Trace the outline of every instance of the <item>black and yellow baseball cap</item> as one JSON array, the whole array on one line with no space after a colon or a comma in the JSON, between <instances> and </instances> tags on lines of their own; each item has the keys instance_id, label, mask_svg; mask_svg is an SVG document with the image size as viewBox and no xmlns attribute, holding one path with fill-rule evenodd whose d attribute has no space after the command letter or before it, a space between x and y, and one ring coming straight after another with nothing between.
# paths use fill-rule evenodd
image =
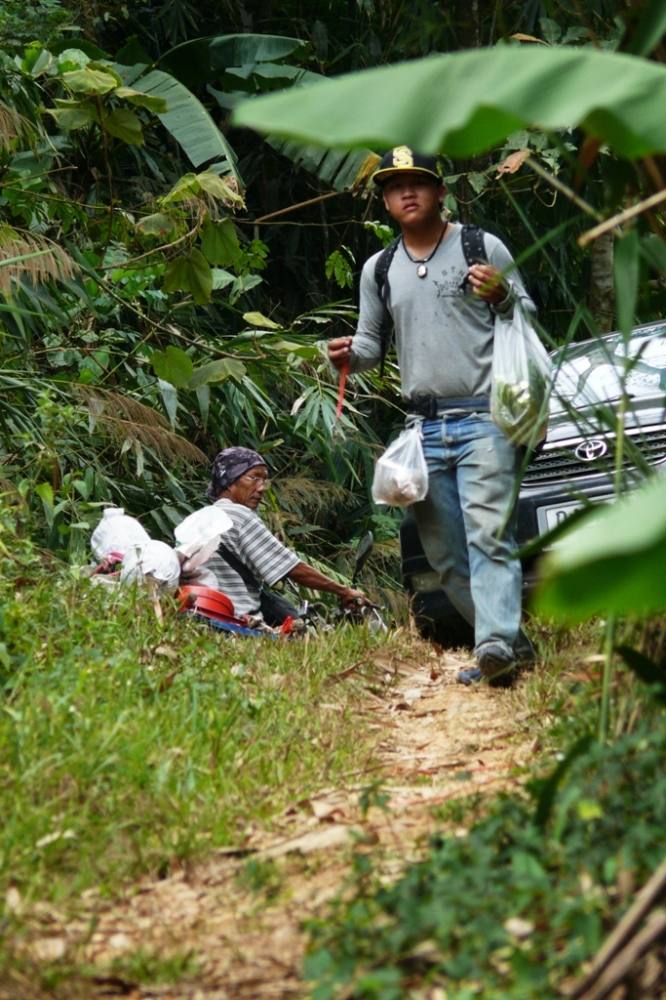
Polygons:
<instances>
[{"instance_id":1,"label":"black and yellow baseball cap","mask_svg":"<svg viewBox=\"0 0 666 1000\"><path fill-rule=\"evenodd\" d=\"M429 176L438 183L442 183L442 178L439 171L436 157L416 153L409 146L402 145L394 147L383 155L376 170L372 176L374 183L381 186L391 177L404 172L412 172L421 173Z\"/></svg>"}]
</instances>

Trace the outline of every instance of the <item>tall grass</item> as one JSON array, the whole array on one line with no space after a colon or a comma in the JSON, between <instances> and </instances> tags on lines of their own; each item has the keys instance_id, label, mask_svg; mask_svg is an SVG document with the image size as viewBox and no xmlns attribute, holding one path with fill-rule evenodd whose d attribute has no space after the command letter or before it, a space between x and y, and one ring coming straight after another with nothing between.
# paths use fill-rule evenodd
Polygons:
<instances>
[{"instance_id":1,"label":"tall grass","mask_svg":"<svg viewBox=\"0 0 666 1000\"><path fill-rule=\"evenodd\" d=\"M39 579L19 578L15 593L10 579L1 585L0 648L4 700L0 717L0 897L10 884L26 899L66 900L93 884L113 891L127 878L165 872L173 862L194 857L214 846L243 843L247 824L259 821L265 825L293 801L340 777L343 772L362 770L372 749L351 710L358 692L353 678L343 685L327 686L327 676L370 652L375 639L364 630L344 629L310 641L236 640L181 618L167 599L162 625L140 591L110 592L62 571Z\"/></svg>"}]
</instances>

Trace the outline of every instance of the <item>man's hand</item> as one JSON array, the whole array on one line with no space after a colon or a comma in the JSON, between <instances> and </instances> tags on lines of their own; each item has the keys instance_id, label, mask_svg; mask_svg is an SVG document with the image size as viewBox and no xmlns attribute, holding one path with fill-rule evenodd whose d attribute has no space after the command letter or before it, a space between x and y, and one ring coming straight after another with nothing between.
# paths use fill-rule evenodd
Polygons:
<instances>
[{"instance_id":1,"label":"man's hand","mask_svg":"<svg viewBox=\"0 0 666 1000\"><path fill-rule=\"evenodd\" d=\"M495 307L507 297L507 287L504 283L499 269L489 264L474 264L469 268L468 275L469 283L474 294Z\"/></svg>"},{"instance_id":2,"label":"man's hand","mask_svg":"<svg viewBox=\"0 0 666 1000\"><path fill-rule=\"evenodd\" d=\"M372 604L367 597L362 591L349 588L344 588L344 592L340 594L340 600L344 608L347 608L355 606L360 607Z\"/></svg>"},{"instance_id":3,"label":"man's hand","mask_svg":"<svg viewBox=\"0 0 666 1000\"><path fill-rule=\"evenodd\" d=\"M328 342L328 355L330 361L336 369L341 370L345 365L349 363L351 352L352 336L334 338Z\"/></svg>"}]
</instances>

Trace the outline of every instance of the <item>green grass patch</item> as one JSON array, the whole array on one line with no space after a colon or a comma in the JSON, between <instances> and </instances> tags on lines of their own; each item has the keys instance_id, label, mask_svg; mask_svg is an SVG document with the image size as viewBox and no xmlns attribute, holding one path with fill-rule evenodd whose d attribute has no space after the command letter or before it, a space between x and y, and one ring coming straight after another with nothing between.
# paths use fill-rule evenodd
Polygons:
<instances>
[{"instance_id":1,"label":"green grass patch","mask_svg":"<svg viewBox=\"0 0 666 1000\"><path fill-rule=\"evenodd\" d=\"M345 627L311 640L283 641L231 638L180 616L171 598L163 598L164 622L158 622L149 600L139 590L106 590L59 567L46 574L30 549L23 550L21 561L7 560L0 590L0 682L3 688L0 721L0 899L14 886L27 913L33 901L49 901L68 911L83 890L94 886L111 896L132 878L166 875L173 865L202 855L218 846L243 844L251 825L269 825L286 807L350 773L359 774L372 757L375 738L364 733L353 710L361 685L355 676L338 685L327 683L331 675L372 652L380 641L361 628ZM267 873L248 870L248 881L266 889ZM8 921L6 940L22 931L15 912Z\"/></svg>"}]
</instances>

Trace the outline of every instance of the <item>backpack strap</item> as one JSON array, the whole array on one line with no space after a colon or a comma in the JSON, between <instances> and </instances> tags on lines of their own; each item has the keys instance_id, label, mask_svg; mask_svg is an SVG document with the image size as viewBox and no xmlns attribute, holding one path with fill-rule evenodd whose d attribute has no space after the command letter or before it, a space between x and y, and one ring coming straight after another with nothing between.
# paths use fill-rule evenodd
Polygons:
<instances>
[{"instance_id":1,"label":"backpack strap","mask_svg":"<svg viewBox=\"0 0 666 1000\"><path fill-rule=\"evenodd\" d=\"M397 237L380 254L375 263L375 279L378 295L382 303L384 311L380 331L380 375L383 375L385 362L391 342L393 330L393 323L389 308L390 298L390 285L388 275L389 270L401 238ZM468 267L475 263L487 263L488 259L485 246L484 231L481 227L471 224L463 224L461 234L461 246ZM467 281L466 277L463 288Z\"/></svg>"},{"instance_id":2,"label":"backpack strap","mask_svg":"<svg viewBox=\"0 0 666 1000\"><path fill-rule=\"evenodd\" d=\"M383 316L380 331L380 375L383 375L385 361L390 345L393 329L393 324L389 308L390 294L390 286L388 278L388 272L401 238L397 237L380 254L375 265L375 279L378 295L383 306Z\"/></svg>"},{"instance_id":3,"label":"backpack strap","mask_svg":"<svg viewBox=\"0 0 666 1000\"><path fill-rule=\"evenodd\" d=\"M462 224L461 240L463 253L468 267L476 263L488 263L488 257L486 252L484 236L484 230L480 227L473 224Z\"/></svg>"}]
</instances>

